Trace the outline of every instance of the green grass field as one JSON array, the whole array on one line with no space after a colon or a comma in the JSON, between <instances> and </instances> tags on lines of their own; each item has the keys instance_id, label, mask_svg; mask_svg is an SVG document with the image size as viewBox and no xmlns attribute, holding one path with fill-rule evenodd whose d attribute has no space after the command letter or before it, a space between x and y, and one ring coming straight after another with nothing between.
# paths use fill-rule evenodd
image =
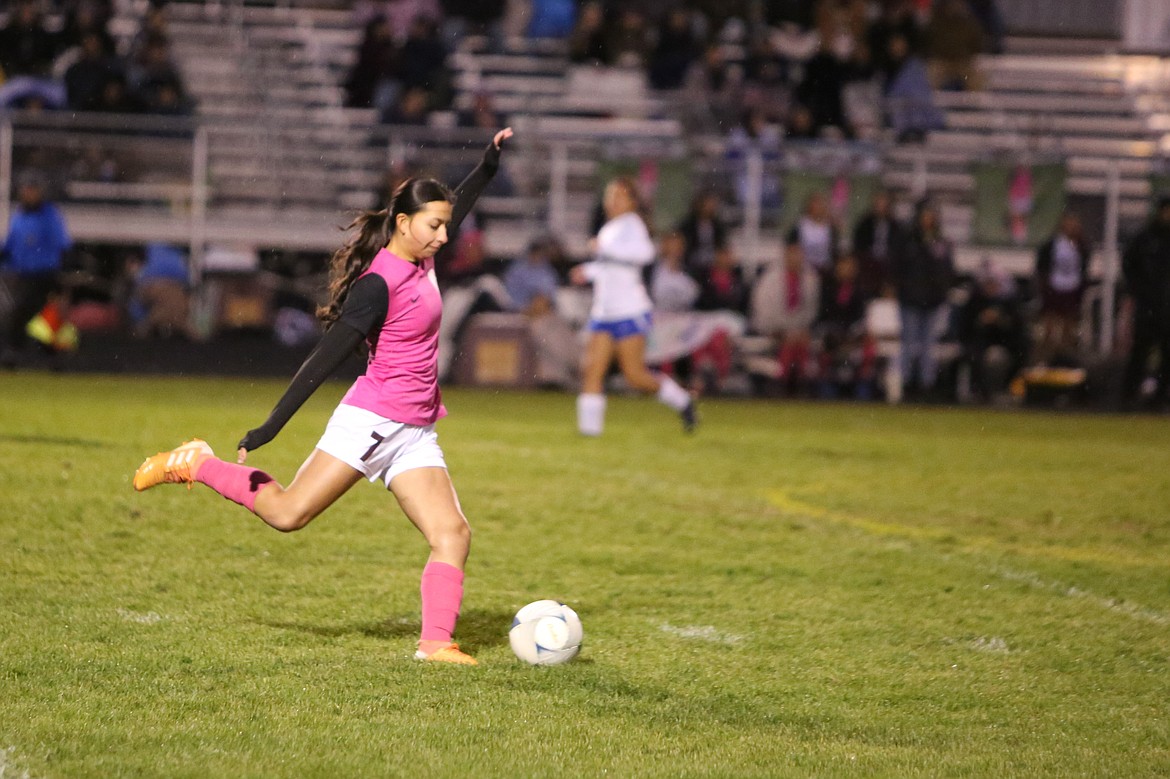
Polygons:
<instances>
[{"instance_id":1,"label":"green grass field","mask_svg":"<svg viewBox=\"0 0 1170 779\"><path fill-rule=\"evenodd\" d=\"M202 486L133 493L129 479L143 456L197 434L225 453L266 415L283 382L11 374L0 377L0 777L496 777L562 776L1153 777L1170 772L1170 419L762 402L709 402L699 434L684 438L673 415L650 400L612 398L605 437L586 441L575 434L571 396L452 390L439 436L475 534L459 640L483 663L479 668L433 667L409 660L418 628L418 580L426 546L382 489L363 483L301 533L282 535ZM572 604L583 617L587 642L578 661L556 668L530 668L513 659L505 637L513 612L524 603L549 596ZM278 439L249 460L286 482L311 449L344 387L331 384L308 404Z\"/></svg>"}]
</instances>

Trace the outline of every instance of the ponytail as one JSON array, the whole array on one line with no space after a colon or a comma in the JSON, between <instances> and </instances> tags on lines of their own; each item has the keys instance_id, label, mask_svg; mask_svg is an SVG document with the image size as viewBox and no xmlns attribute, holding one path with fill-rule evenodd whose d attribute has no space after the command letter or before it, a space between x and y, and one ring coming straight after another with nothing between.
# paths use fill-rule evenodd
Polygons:
<instances>
[{"instance_id":1,"label":"ponytail","mask_svg":"<svg viewBox=\"0 0 1170 779\"><path fill-rule=\"evenodd\" d=\"M329 302L317 309L317 317L324 324L328 326L337 320L352 284L368 269L374 257L389 242L390 226L390 210L384 209L376 211L366 211L359 214L345 230L353 232L343 245L333 254L330 264Z\"/></svg>"}]
</instances>

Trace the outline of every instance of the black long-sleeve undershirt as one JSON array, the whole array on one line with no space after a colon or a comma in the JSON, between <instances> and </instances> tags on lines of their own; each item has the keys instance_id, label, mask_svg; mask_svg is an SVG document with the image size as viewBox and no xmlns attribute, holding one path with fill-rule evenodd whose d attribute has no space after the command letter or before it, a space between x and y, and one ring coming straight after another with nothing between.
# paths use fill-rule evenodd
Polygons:
<instances>
[{"instance_id":1,"label":"black long-sleeve undershirt","mask_svg":"<svg viewBox=\"0 0 1170 779\"><path fill-rule=\"evenodd\" d=\"M251 451L273 440L296 412L341 365L362 341L374 335L388 315L389 295L384 279L376 274L367 274L354 282L347 294L338 320L326 331L321 340L302 364L265 422L245 435L236 447ZM498 169L501 150L491 142L478 166L456 187L451 221L447 228L449 241L454 240L460 226Z\"/></svg>"}]
</instances>

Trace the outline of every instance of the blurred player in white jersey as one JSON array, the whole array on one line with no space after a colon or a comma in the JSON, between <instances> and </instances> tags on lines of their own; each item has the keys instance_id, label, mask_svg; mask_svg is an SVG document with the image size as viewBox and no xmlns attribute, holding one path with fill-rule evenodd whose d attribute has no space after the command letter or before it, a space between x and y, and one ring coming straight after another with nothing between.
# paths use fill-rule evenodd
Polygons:
<instances>
[{"instance_id":1,"label":"blurred player in white jersey","mask_svg":"<svg viewBox=\"0 0 1170 779\"><path fill-rule=\"evenodd\" d=\"M581 392L577 400L578 429L583 435L598 436L603 432L606 402L603 383L615 357L628 386L638 391L655 394L658 400L679 413L686 431L691 432L698 421L693 397L670 377L653 373L645 365L646 339L651 327L652 303L643 281L643 269L655 260L656 250L641 212L640 198L634 183L627 178L616 178L606 186L603 201L606 221L591 243L593 259L574 268L571 276L575 283L593 283L593 300L588 327L590 333L583 366Z\"/></svg>"}]
</instances>

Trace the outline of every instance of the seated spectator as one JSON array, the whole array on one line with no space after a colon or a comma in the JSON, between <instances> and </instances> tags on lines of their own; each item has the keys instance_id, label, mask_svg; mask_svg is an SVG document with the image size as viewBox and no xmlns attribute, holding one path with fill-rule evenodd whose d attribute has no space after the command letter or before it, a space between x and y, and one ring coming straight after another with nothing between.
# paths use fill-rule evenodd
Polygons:
<instances>
[{"instance_id":1,"label":"seated spectator","mask_svg":"<svg viewBox=\"0 0 1170 779\"><path fill-rule=\"evenodd\" d=\"M933 92L924 62L910 52L908 41L901 34L890 37L886 69L883 83L886 121L888 126L893 129L899 141L921 141L929 131L943 128L945 124L944 116L935 104Z\"/></svg>"},{"instance_id":2,"label":"seated spectator","mask_svg":"<svg viewBox=\"0 0 1170 779\"><path fill-rule=\"evenodd\" d=\"M824 277L830 273L839 242L839 234L831 214L827 195L821 191L815 191L807 198L802 214L790 232L788 243L797 242L801 245L804 262L812 269Z\"/></svg>"},{"instance_id":3,"label":"seated spectator","mask_svg":"<svg viewBox=\"0 0 1170 779\"><path fill-rule=\"evenodd\" d=\"M377 108L380 114L386 114L396 103L401 90L400 59L401 54L386 18L378 16L367 23L354 65L350 68L343 86L346 92L345 106L359 108Z\"/></svg>"},{"instance_id":4,"label":"seated spectator","mask_svg":"<svg viewBox=\"0 0 1170 779\"><path fill-rule=\"evenodd\" d=\"M383 115L382 120L385 124L416 126L422 126L427 124L431 109L430 96L426 89L420 86L413 86L401 92L395 104Z\"/></svg>"},{"instance_id":5,"label":"seated spectator","mask_svg":"<svg viewBox=\"0 0 1170 779\"><path fill-rule=\"evenodd\" d=\"M814 331L820 343L819 393L822 397L833 398L849 392L859 399L869 399L874 396L877 373L876 366L876 344L866 329L866 308L869 300L865 295L860 283L859 264L853 253L845 252L838 257L822 288L820 307Z\"/></svg>"},{"instance_id":6,"label":"seated spectator","mask_svg":"<svg viewBox=\"0 0 1170 779\"><path fill-rule=\"evenodd\" d=\"M0 70L9 79L17 76L48 77L52 63L60 49L58 37L47 28L37 0L18 0L13 5L7 23L0 31Z\"/></svg>"},{"instance_id":7,"label":"seated spectator","mask_svg":"<svg viewBox=\"0 0 1170 779\"><path fill-rule=\"evenodd\" d=\"M890 42L893 37L900 36L906 41L909 55L920 56L922 49L922 30L915 11L913 0L885 0L881 4L880 14L870 25L866 34L867 46L871 54L873 68L879 73L887 74L891 71L890 58Z\"/></svg>"},{"instance_id":8,"label":"seated spectator","mask_svg":"<svg viewBox=\"0 0 1170 779\"><path fill-rule=\"evenodd\" d=\"M660 253L651 275L650 293L656 311L675 312L685 312L694 310L700 291L700 285L685 268L686 242L685 233L677 230L664 236L661 242Z\"/></svg>"},{"instance_id":9,"label":"seated spectator","mask_svg":"<svg viewBox=\"0 0 1170 779\"><path fill-rule=\"evenodd\" d=\"M550 236L539 236L530 241L524 255L514 259L509 263L503 277L504 286L508 293L510 309L531 315L541 315L555 309L556 294L561 282L553 260L560 261L562 254L559 244Z\"/></svg>"},{"instance_id":10,"label":"seated spectator","mask_svg":"<svg viewBox=\"0 0 1170 779\"><path fill-rule=\"evenodd\" d=\"M425 89L432 108L442 108L448 105L452 96L451 78L447 64L448 49L440 37L438 23L433 17L418 14L411 22L408 35L401 48L400 71L403 89L408 91L414 88Z\"/></svg>"},{"instance_id":11,"label":"seated spectator","mask_svg":"<svg viewBox=\"0 0 1170 779\"><path fill-rule=\"evenodd\" d=\"M179 81L166 77L149 81L141 87L139 96L146 112L157 115L166 116L187 116L193 113L193 103L183 90L183 86Z\"/></svg>"},{"instance_id":12,"label":"seated spectator","mask_svg":"<svg viewBox=\"0 0 1170 779\"><path fill-rule=\"evenodd\" d=\"M676 89L682 86L691 67L697 60L702 49L702 42L696 33L691 11L681 6L675 6L667 12L658 28L657 40L649 61L649 82L654 89Z\"/></svg>"},{"instance_id":13,"label":"seated spectator","mask_svg":"<svg viewBox=\"0 0 1170 779\"><path fill-rule=\"evenodd\" d=\"M439 333L439 375L444 376L451 366L464 332L472 317L478 313L507 311L511 305L511 300L499 276L499 267L488 258L484 244L484 224L482 215L473 210L465 219L459 231L437 254L435 266L438 273L438 283L442 291L444 312Z\"/></svg>"},{"instance_id":14,"label":"seated spectator","mask_svg":"<svg viewBox=\"0 0 1170 779\"><path fill-rule=\"evenodd\" d=\"M731 310L714 307L700 312L696 307L702 291L699 284L684 268L685 240L681 232L675 231L665 235L661 242L659 258L653 269L649 291L655 307L654 336L654 355L662 365L662 370L696 393L718 392L723 389L731 373L733 352L732 339L744 333L745 325L742 309Z\"/></svg>"},{"instance_id":15,"label":"seated spectator","mask_svg":"<svg viewBox=\"0 0 1170 779\"><path fill-rule=\"evenodd\" d=\"M963 358L971 367L972 389L976 398L985 401L995 400L1005 394L1012 379L1023 366L1026 353L1026 322L1016 284L1011 276L987 260L977 276L974 287L959 316L959 336L963 351Z\"/></svg>"},{"instance_id":16,"label":"seated spectator","mask_svg":"<svg viewBox=\"0 0 1170 779\"><path fill-rule=\"evenodd\" d=\"M935 88L953 91L961 91L980 88L980 78L975 66L976 57L984 50L984 35L966 0L941 0L934 9L925 34L928 65Z\"/></svg>"},{"instance_id":17,"label":"seated spectator","mask_svg":"<svg viewBox=\"0 0 1170 779\"><path fill-rule=\"evenodd\" d=\"M1038 362L1044 364L1057 363L1071 365L1077 364L1078 340L1082 298L1089 281L1088 270L1092 250L1084 236L1081 222L1075 214L1067 211L1062 217L1055 235L1038 248L1034 283L1040 300L1039 323L1039 339L1035 357Z\"/></svg>"},{"instance_id":18,"label":"seated spectator","mask_svg":"<svg viewBox=\"0 0 1170 779\"><path fill-rule=\"evenodd\" d=\"M871 208L857 223L854 229L851 243L859 268L859 284L862 294L867 300L882 296L892 289L891 264L894 255L904 240L904 229L894 216L894 202L892 193L884 189L878 191L873 198Z\"/></svg>"},{"instance_id":19,"label":"seated spectator","mask_svg":"<svg viewBox=\"0 0 1170 779\"><path fill-rule=\"evenodd\" d=\"M82 34L79 54L76 60L66 71L64 77L68 106L75 111L88 111L96 108L107 81L124 76L120 61L107 53L101 37L92 32Z\"/></svg>"},{"instance_id":20,"label":"seated spectator","mask_svg":"<svg viewBox=\"0 0 1170 779\"><path fill-rule=\"evenodd\" d=\"M855 134L845 114L843 98L844 86L855 75L845 52L831 49L822 41L822 47L804 64L804 77L795 90L795 99L810 111L815 137L834 135L851 139Z\"/></svg>"},{"instance_id":21,"label":"seated spectator","mask_svg":"<svg viewBox=\"0 0 1170 779\"><path fill-rule=\"evenodd\" d=\"M574 28L568 40L569 60L576 64L609 65L613 60L612 52L609 48L604 5L598 0L589 0L580 6Z\"/></svg>"},{"instance_id":22,"label":"seated spectator","mask_svg":"<svg viewBox=\"0 0 1170 779\"><path fill-rule=\"evenodd\" d=\"M87 0L81 0L70 4L65 13L65 21L59 37L60 48L68 48L80 46L85 35L94 34L101 38L104 55L113 56L117 54L115 41L108 31L108 25L112 15L112 5L109 1ZM149 9L147 15L153 12Z\"/></svg>"},{"instance_id":23,"label":"seated spectator","mask_svg":"<svg viewBox=\"0 0 1170 779\"><path fill-rule=\"evenodd\" d=\"M681 106L693 126L712 131L723 131L727 117L741 113L745 102L742 93L744 89L743 71L736 63L730 62L722 45L714 41L704 48L701 57L688 72L685 85L686 96L680 100Z\"/></svg>"},{"instance_id":24,"label":"seated spectator","mask_svg":"<svg viewBox=\"0 0 1170 779\"><path fill-rule=\"evenodd\" d=\"M649 42L646 26L646 19L642 10L633 5L619 7L616 18L608 29L606 46L611 64L619 67L642 68L646 65Z\"/></svg>"},{"instance_id":25,"label":"seated spectator","mask_svg":"<svg viewBox=\"0 0 1170 779\"><path fill-rule=\"evenodd\" d=\"M558 313L556 306L557 292L560 285L560 277L555 266L564 257L559 242L548 236L540 236L531 241L524 256L511 260L502 280L510 302L509 309L525 314L529 322L529 332L537 352L537 383L542 386L554 386L570 390L576 385L580 348L574 331Z\"/></svg>"},{"instance_id":26,"label":"seated spectator","mask_svg":"<svg viewBox=\"0 0 1170 779\"><path fill-rule=\"evenodd\" d=\"M903 249L897 253L893 267L895 284L900 308L901 331L900 366L903 388L908 396L917 393L928 396L935 393L939 370L938 349L948 313L947 297L954 280L953 246L942 234L938 211L931 203L924 201L918 205L912 228Z\"/></svg>"},{"instance_id":27,"label":"seated spectator","mask_svg":"<svg viewBox=\"0 0 1170 779\"><path fill-rule=\"evenodd\" d=\"M132 61L128 70L127 86L135 99L145 111L175 115L191 113L180 71L172 56L169 40L160 34L152 34L145 39L141 49Z\"/></svg>"},{"instance_id":28,"label":"seated spectator","mask_svg":"<svg viewBox=\"0 0 1170 779\"><path fill-rule=\"evenodd\" d=\"M149 42L159 39L170 41L170 32L166 12L165 5L152 4L145 12L140 22L139 28L131 41L126 54L129 59L134 60L139 58Z\"/></svg>"},{"instance_id":29,"label":"seated spectator","mask_svg":"<svg viewBox=\"0 0 1170 779\"><path fill-rule=\"evenodd\" d=\"M184 253L175 247L159 243L153 243L146 246L144 259L133 258L126 269L131 274L133 286L128 310L135 337L192 337L189 323L190 303L189 276Z\"/></svg>"},{"instance_id":30,"label":"seated spectator","mask_svg":"<svg viewBox=\"0 0 1170 779\"><path fill-rule=\"evenodd\" d=\"M812 113L808 107L798 103L792 107L787 119L784 132L785 138L792 140L813 140L817 138L818 134Z\"/></svg>"},{"instance_id":31,"label":"seated spectator","mask_svg":"<svg viewBox=\"0 0 1170 779\"><path fill-rule=\"evenodd\" d=\"M700 295L695 307L702 311L730 311L742 314L747 312L749 293L749 288L745 281L737 258L729 246L724 246L716 251L714 261L700 278Z\"/></svg>"},{"instance_id":32,"label":"seated spectator","mask_svg":"<svg viewBox=\"0 0 1170 779\"><path fill-rule=\"evenodd\" d=\"M815 371L811 359L810 330L816 318L820 301L820 275L806 263L801 243L790 236L785 246L782 264L773 264L764 271L752 289L750 307L752 328L758 333L776 338L778 342L778 377L790 393L800 393L808 389L808 383Z\"/></svg>"},{"instance_id":33,"label":"seated spectator","mask_svg":"<svg viewBox=\"0 0 1170 779\"><path fill-rule=\"evenodd\" d=\"M471 106L458 114L458 122L460 126L487 130L497 128L504 125L504 120L500 113L496 110L491 92L479 91L473 97Z\"/></svg>"},{"instance_id":34,"label":"seated spectator","mask_svg":"<svg viewBox=\"0 0 1170 779\"><path fill-rule=\"evenodd\" d=\"M573 34L577 20L577 3L573 0L533 0L527 28L527 35L532 38L543 39L567 39Z\"/></svg>"},{"instance_id":35,"label":"seated spectator","mask_svg":"<svg viewBox=\"0 0 1170 779\"><path fill-rule=\"evenodd\" d=\"M743 75L743 94L740 99L745 106L749 105L760 109L766 116L780 118L787 116L792 109L794 86L791 79L796 69L792 62L782 53L771 37L767 36L751 42L741 67Z\"/></svg>"},{"instance_id":36,"label":"seated spectator","mask_svg":"<svg viewBox=\"0 0 1170 779\"><path fill-rule=\"evenodd\" d=\"M727 245L728 235L728 228L720 213L721 204L718 194L711 190L704 190L697 194L692 201L690 208L678 226L678 230L685 244L685 270L698 280L714 262L716 252Z\"/></svg>"},{"instance_id":37,"label":"seated spectator","mask_svg":"<svg viewBox=\"0 0 1170 779\"><path fill-rule=\"evenodd\" d=\"M135 94L128 90L125 77L120 74L115 74L106 80L95 104L93 110L106 113L129 114L141 113L145 107Z\"/></svg>"}]
</instances>

